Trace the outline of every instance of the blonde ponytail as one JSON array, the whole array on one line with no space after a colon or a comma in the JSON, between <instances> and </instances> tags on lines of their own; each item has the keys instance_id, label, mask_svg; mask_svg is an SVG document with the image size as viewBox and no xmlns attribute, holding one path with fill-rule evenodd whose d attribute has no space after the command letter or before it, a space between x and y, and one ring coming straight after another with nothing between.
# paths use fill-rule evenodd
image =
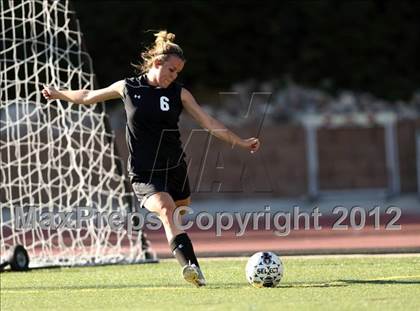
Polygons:
<instances>
[{"instance_id":1,"label":"blonde ponytail","mask_svg":"<svg viewBox=\"0 0 420 311\"><path fill-rule=\"evenodd\" d=\"M157 59L164 61L171 55L174 55L185 61L185 58L182 50L179 45L174 43L175 38L175 34L163 30L154 34L155 38L156 37L154 45L145 51L141 53L141 57L142 61L140 65L132 64L137 70L141 74L146 73L152 66L154 61Z\"/></svg>"}]
</instances>

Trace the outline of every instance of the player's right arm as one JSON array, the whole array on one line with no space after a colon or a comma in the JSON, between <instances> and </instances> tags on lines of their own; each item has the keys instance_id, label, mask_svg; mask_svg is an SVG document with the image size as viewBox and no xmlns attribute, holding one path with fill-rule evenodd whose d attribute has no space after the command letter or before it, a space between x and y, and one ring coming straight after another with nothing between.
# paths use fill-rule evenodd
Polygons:
<instances>
[{"instance_id":1,"label":"player's right arm","mask_svg":"<svg viewBox=\"0 0 420 311\"><path fill-rule=\"evenodd\" d=\"M114 99L122 98L125 85L125 80L120 80L105 88L94 90L58 90L51 86L44 86L42 91L42 95L48 100L53 100L57 99L84 105L89 105L109 100Z\"/></svg>"}]
</instances>

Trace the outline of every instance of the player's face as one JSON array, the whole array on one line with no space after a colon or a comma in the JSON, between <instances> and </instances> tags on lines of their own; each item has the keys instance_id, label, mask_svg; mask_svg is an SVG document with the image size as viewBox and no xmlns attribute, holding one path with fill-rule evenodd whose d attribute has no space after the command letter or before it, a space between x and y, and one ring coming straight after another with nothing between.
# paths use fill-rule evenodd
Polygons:
<instances>
[{"instance_id":1,"label":"player's face","mask_svg":"<svg viewBox=\"0 0 420 311\"><path fill-rule=\"evenodd\" d=\"M184 66L184 61L179 58L179 57L172 55L170 55L167 60L163 62L158 66L158 70L157 81L160 87L165 88L169 86L177 77L177 76L182 70Z\"/></svg>"}]
</instances>

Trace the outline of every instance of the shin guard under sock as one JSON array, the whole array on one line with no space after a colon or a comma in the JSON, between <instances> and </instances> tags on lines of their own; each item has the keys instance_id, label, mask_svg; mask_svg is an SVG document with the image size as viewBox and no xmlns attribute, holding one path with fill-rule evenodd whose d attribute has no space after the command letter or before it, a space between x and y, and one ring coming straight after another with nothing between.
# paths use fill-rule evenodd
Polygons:
<instances>
[{"instance_id":1,"label":"shin guard under sock","mask_svg":"<svg viewBox=\"0 0 420 311\"><path fill-rule=\"evenodd\" d=\"M199 266L197 259L195 255L191 241L186 233L181 233L172 239L169 244L172 252L182 267L188 264L195 264L198 268Z\"/></svg>"}]
</instances>

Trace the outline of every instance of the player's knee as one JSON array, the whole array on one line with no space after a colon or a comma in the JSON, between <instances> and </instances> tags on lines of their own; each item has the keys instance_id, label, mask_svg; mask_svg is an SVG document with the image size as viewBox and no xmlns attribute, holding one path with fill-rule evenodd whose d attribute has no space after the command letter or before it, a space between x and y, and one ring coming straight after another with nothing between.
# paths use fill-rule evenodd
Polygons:
<instances>
[{"instance_id":1,"label":"player's knee","mask_svg":"<svg viewBox=\"0 0 420 311\"><path fill-rule=\"evenodd\" d=\"M174 203L170 202L166 202L160 206L159 211L159 216L161 220L164 224L168 224L172 223L172 220L174 212L176 207Z\"/></svg>"}]
</instances>

